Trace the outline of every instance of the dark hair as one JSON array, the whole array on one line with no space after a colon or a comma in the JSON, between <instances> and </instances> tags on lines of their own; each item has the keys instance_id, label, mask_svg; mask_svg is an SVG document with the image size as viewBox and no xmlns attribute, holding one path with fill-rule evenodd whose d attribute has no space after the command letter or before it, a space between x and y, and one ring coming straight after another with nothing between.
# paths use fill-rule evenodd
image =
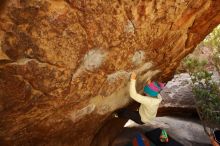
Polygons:
<instances>
[{"instance_id":1,"label":"dark hair","mask_svg":"<svg viewBox=\"0 0 220 146\"><path fill-rule=\"evenodd\" d=\"M161 81L161 77L158 75L154 75L156 76L152 76L150 80L153 82L154 81L156 81L160 82Z\"/></svg>"}]
</instances>

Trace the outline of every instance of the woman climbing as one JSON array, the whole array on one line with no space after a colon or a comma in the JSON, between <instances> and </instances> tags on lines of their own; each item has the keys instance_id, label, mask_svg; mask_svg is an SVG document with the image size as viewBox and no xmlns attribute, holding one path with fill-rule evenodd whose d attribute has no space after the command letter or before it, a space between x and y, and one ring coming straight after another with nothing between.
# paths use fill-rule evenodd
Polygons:
<instances>
[{"instance_id":1,"label":"woman climbing","mask_svg":"<svg viewBox=\"0 0 220 146\"><path fill-rule=\"evenodd\" d=\"M158 93L163 89L164 85L162 83L156 82L151 82L150 80L148 81L146 86L144 86L144 95L138 94L136 90L136 75L134 72L131 74L130 83L130 88L129 90L131 98L140 103L139 111L131 111L127 109L119 109L121 110L117 111L117 115L119 118L123 118L130 119L139 124L150 123L156 116L159 105L162 100L161 95Z\"/></svg>"}]
</instances>

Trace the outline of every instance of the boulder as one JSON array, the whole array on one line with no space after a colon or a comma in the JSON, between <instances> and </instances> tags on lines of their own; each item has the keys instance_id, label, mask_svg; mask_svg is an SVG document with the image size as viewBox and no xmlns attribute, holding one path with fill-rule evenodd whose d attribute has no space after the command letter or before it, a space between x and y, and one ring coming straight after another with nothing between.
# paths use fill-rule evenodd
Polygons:
<instances>
[{"instance_id":1,"label":"boulder","mask_svg":"<svg viewBox=\"0 0 220 146\"><path fill-rule=\"evenodd\" d=\"M190 117L198 116L197 113L195 105L195 101L194 96L192 90L191 84L192 82L190 77L188 73L182 73L180 74L176 74L172 80L167 83L165 87L162 91L161 94L163 98L162 103L161 101L160 107L158 111L158 116L165 116L163 115L170 116L185 116L183 117L192 116Z\"/></svg>"},{"instance_id":2,"label":"boulder","mask_svg":"<svg viewBox=\"0 0 220 146\"><path fill-rule=\"evenodd\" d=\"M90 145L103 125L107 122L112 112L131 103L128 93L128 83L130 73L135 70L138 74L138 89L141 89L145 80L155 75L165 81L171 78L181 59L191 52L195 47L220 21L220 0L180 0L172 1L156 0L150 1L134 0L82 0L78 1L70 0L1 0L0 5L0 122L0 145L19 145L32 146L43 145L52 146L57 145L62 146L77 145L86 146Z\"/></svg>"}]
</instances>

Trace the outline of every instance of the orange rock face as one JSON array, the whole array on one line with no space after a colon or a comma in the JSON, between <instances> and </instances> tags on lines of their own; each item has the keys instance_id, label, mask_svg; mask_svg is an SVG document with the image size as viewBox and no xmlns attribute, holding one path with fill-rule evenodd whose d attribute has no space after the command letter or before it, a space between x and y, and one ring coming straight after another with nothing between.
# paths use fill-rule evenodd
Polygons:
<instances>
[{"instance_id":1,"label":"orange rock face","mask_svg":"<svg viewBox=\"0 0 220 146\"><path fill-rule=\"evenodd\" d=\"M95 135L106 121L108 116L115 110L128 104L131 100L128 94L128 86L129 76L132 71L136 71L139 75L138 88L141 89L145 80L154 76L163 80L171 78L181 59L191 52L194 48L220 21L220 0L173 0L169 1L161 0L146 1L138 0L83 0L79 1L69 0L1 0L0 5L0 119L0 145L23 145L27 146L40 145L52 146L57 145L80 145L85 146L90 145Z\"/></svg>"}]
</instances>

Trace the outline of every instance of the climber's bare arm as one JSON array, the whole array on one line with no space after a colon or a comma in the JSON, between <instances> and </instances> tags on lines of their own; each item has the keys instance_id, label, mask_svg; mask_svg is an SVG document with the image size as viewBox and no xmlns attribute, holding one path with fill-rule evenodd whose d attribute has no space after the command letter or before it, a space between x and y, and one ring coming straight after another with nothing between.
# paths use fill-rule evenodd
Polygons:
<instances>
[{"instance_id":1,"label":"climber's bare arm","mask_svg":"<svg viewBox=\"0 0 220 146\"><path fill-rule=\"evenodd\" d=\"M136 83L136 75L137 77L136 73L132 72L131 76L130 87L129 93L130 91L130 97L134 99L136 101L140 103L146 103L144 104L149 103L152 101L150 99L152 98L145 98L147 97L137 93L135 85Z\"/></svg>"}]
</instances>

